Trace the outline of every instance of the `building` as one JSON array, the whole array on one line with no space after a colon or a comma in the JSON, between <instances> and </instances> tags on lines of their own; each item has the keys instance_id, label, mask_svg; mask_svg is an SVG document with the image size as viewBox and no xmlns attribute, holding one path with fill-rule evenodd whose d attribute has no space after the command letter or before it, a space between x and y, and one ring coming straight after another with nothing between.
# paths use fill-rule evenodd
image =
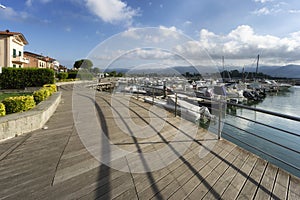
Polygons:
<instances>
[{"instance_id":1,"label":"building","mask_svg":"<svg viewBox=\"0 0 300 200\"><path fill-rule=\"evenodd\" d=\"M26 39L22 33L16 32L11 32L8 30L4 31L0 31L0 66L2 67L6 67L23 68L25 64L29 64L29 60L25 58L23 53L24 49L24 46L28 44L27 40Z\"/></svg>"},{"instance_id":2,"label":"building","mask_svg":"<svg viewBox=\"0 0 300 200\"><path fill-rule=\"evenodd\" d=\"M24 57L28 60L30 61L23 66L27 68L29 67L34 68L47 68L57 70L59 63L54 59L47 56L45 56L38 54L26 51L24 53Z\"/></svg>"}]
</instances>

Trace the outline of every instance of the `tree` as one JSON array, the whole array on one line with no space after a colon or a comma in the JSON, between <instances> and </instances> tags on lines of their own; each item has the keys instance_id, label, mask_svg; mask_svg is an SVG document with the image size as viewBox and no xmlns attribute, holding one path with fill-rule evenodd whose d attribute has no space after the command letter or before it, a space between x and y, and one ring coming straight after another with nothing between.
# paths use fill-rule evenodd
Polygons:
<instances>
[{"instance_id":1,"label":"tree","mask_svg":"<svg viewBox=\"0 0 300 200\"><path fill-rule=\"evenodd\" d=\"M99 68L95 67L94 69L93 67L91 71L95 74L97 74L101 72Z\"/></svg>"},{"instance_id":2,"label":"tree","mask_svg":"<svg viewBox=\"0 0 300 200\"><path fill-rule=\"evenodd\" d=\"M92 71L91 70L93 66L93 64L91 60L87 59L83 59L75 61L75 62L73 66L74 68L78 69L82 68L80 69L87 69L88 71Z\"/></svg>"}]
</instances>

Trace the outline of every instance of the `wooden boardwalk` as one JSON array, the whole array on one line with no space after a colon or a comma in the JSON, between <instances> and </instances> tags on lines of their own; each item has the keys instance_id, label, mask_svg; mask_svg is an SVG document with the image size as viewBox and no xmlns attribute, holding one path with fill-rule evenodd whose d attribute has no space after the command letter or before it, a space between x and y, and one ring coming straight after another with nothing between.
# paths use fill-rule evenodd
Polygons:
<instances>
[{"instance_id":1,"label":"wooden boardwalk","mask_svg":"<svg viewBox=\"0 0 300 200\"><path fill-rule=\"evenodd\" d=\"M0 142L0 199L231 199L300 199L300 180L277 167L225 140L216 140L216 136L197 128L196 133L191 139L189 134L184 131L188 126L192 131L196 125L165 112L165 117L161 117L160 109L155 109L150 105L125 96L118 96L114 106L110 95L98 92L95 99L98 119L103 131L112 143L122 149L140 154L140 159L132 159L130 155L120 158L124 171L99 163L86 148L81 140L74 123L72 111L72 85L61 86L63 92L62 101L54 115L47 123L48 130L40 130L12 139ZM188 147L183 155L167 166L155 171L148 171L151 167L164 162L167 157L177 153L176 144ZM165 147L171 149L170 154L163 155L159 153L161 160L149 160L143 155L158 151ZM141 163L145 173L136 173L136 163ZM176 140L177 133L186 134L186 140ZM127 109L129 118L124 118L120 113L123 108ZM145 130L149 137L138 137ZM132 122L140 125L138 127L131 126ZM115 152L105 152L112 156ZM123 132L130 132L129 136ZM127 106L124 102L129 102Z\"/></svg>"}]
</instances>

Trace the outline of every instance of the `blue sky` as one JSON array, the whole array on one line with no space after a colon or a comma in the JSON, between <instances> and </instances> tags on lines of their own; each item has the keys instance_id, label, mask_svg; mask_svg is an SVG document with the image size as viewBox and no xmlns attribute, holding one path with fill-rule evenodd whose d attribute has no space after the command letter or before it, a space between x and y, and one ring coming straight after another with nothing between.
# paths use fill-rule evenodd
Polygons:
<instances>
[{"instance_id":1,"label":"blue sky","mask_svg":"<svg viewBox=\"0 0 300 200\"><path fill-rule=\"evenodd\" d=\"M28 0L24 1L10 0L0 0L0 4L4 5L7 9L0 9L0 30L9 30L23 33L29 42L25 49L36 53L41 53L57 59L61 64L71 68L75 60L87 57L96 46L116 34L136 28L153 27L179 32L192 38L207 50L213 60L219 63L220 57L225 56L227 63L239 66L251 64L257 53L261 54L263 64L280 65L293 63L300 64L300 0L294 0L190 0L60 0ZM192 49L187 49L183 54L187 55Z\"/></svg>"}]
</instances>

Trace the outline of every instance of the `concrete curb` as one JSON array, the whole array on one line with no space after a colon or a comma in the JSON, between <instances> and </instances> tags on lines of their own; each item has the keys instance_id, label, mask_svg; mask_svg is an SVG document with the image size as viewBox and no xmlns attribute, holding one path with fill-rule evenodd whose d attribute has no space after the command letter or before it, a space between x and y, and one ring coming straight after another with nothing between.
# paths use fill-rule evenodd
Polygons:
<instances>
[{"instance_id":1,"label":"concrete curb","mask_svg":"<svg viewBox=\"0 0 300 200\"><path fill-rule=\"evenodd\" d=\"M61 100L61 92L57 92L52 95L46 100L40 103L34 108L28 111L22 113L18 113L10 114L6 116L0 117L0 140L2 140L10 138L42 128L52 115L55 111Z\"/></svg>"}]
</instances>

